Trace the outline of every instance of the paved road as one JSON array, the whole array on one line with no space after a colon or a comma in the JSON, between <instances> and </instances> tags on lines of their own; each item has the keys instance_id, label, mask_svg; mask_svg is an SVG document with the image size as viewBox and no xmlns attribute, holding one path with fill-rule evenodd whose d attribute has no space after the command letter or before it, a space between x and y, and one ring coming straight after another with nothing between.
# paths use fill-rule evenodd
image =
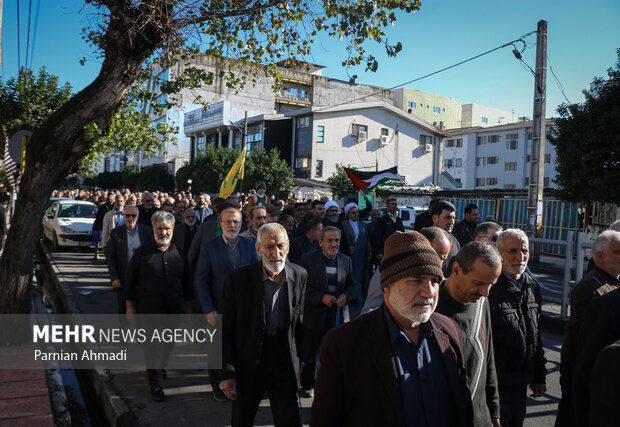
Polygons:
<instances>
[{"instance_id":1,"label":"paved road","mask_svg":"<svg viewBox=\"0 0 620 427\"><path fill-rule=\"evenodd\" d=\"M194 425L228 426L230 418L230 403L220 404L213 401L206 371L170 371L165 387L168 400L162 403L155 403L150 400L144 371L133 371L113 370L108 384L122 399L132 411L135 416L135 425L160 426L185 424ZM72 289L74 302L82 313L116 313L116 300L110 286L106 266L101 262L93 264L91 252L75 250L52 254L52 259L61 272L62 278ZM559 354L562 338L560 334L546 330L543 335L546 356L549 361L548 392L543 398L537 399L528 398L528 406L526 426L552 426L555 419L555 413L560 394L559 385ZM257 416L255 426L268 426L273 423L267 400L263 400ZM309 421L311 399L302 399L302 421L307 425Z\"/></svg>"}]
</instances>

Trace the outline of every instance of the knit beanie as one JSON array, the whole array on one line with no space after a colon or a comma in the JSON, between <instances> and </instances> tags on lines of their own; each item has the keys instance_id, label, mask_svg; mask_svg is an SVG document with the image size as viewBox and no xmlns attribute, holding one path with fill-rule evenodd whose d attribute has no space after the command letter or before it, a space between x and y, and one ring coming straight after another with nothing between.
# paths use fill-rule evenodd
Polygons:
<instances>
[{"instance_id":1,"label":"knit beanie","mask_svg":"<svg viewBox=\"0 0 620 427\"><path fill-rule=\"evenodd\" d=\"M441 267L442 263L439 257L433 249L428 240L421 234L415 231L405 232L396 231L385 242L383 258L379 267L381 284L381 288L384 289L392 283L404 278L411 277L417 277L427 275L436 276L439 282L443 277L443 273Z\"/></svg>"}]
</instances>

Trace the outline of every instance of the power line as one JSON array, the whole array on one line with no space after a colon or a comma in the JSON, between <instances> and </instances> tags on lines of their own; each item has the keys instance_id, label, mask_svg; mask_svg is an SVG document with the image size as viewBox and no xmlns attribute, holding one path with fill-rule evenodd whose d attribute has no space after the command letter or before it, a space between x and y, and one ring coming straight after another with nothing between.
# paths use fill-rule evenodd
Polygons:
<instances>
[{"instance_id":1,"label":"power line","mask_svg":"<svg viewBox=\"0 0 620 427\"><path fill-rule=\"evenodd\" d=\"M557 84L560 91L566 100L569 104L573 104L572 103L567 97L563 86L556 75L554 71L549 58L547 54L547 62L548 60L550 70Z\"/></svg>"},{"instance_id":2,"label":"power line","mask_svg":"<svg viewBox=\"0 0 620 427\"><path fill-rule=\"evenodd\" d=\"M24 66L28 67L29 49L30 43L30 39L31 9L32 2L33 1L29 0L28 7L27 34L26 55L25 62Z\"/></svg>"},{"instance_id":3,"label":"power line","mask_svg":"<svg viewBox=\"0 0 620 427\"><path fill-rule=\"evenodd\" d=\"M29 68L32 68L32 64L34 56L34 49L36 41L37 32L39 16L40 4L40 0L37 0L37 5L35 14L35 18L33 32L33 36L31 48L30 60L30 64Z\"/></svg>"},{"instance_id":4,"label":"power line","mask_svg":"<svg viewBox=\"0 0 620 427\"><path fill-rule=\"evenodd\" d=\"M20 17L19 6L20 0L16 0L17 6L17 36L18 56L18 75L20 71L21 61L21 55L20 50L21 52L20 33Z\"/></svg>"}]
</instances>

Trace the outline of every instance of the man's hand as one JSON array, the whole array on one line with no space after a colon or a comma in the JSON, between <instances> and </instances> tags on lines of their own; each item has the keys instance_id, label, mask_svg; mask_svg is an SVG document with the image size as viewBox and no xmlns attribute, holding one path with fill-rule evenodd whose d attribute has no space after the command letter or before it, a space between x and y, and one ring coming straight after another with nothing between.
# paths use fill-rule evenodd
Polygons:
<instances>
[{"instance_id":1,"label":"man's hand","mask_svg":"<svg viewBox=\"0 0 620 427\"><path fill-rule=\"evenodd\" d=\"M336 305L339 307L343 307L347 303L347 299L345 294L341 294L336 301Z\"/></svg>"},{"instance_id":2,"label":"man's hand","mask_svg":"<svg viewBox=\"0 0 620 427\"><path fill-rule=\"evenodd\" d=\"M544 394L547 390L547 388L545 384L530 384L530 387L532 391L531 397L536 398L543 396Z\"/></svg>"},{"instance_id":3,"label":"man's hand","mask_svg":"<svg viewBox=\"0 0 620 427\"><path fill-rule=\"evenodd\" d=\"M126 316L128 320L130 323L134 323L135 319L135 309L133 303L134 302L126 301Z\"/></svg>"},{"instance_id":4,"label":"man's hand","mask_svg":"<svg viewBox=\"0 0 620 427\"><path fill-rule=\"evenodd\" d=\"M322 303L326 306L331 308L336 301L336 299L335 297L331 295L325 294L322 299Z\"/></svg>"},{"instance_id":5,"label":"man's hand","mask_svg":"<svg viewBox=\"0 0 620 427\"><path fill-rule=\"evenodd\" d=\"M221 382L219 386L226 396L228 398L232 400L236 400L237 396L236 381L235 379L229 379Z\"/></svg>"},{"instance_id":6,"label":"man's hand","mask_svg":"<svg viewBox=\"0 0 620 427\"><path fill-rule=\"evenodd\" d=\"M500 420L499 418L491 418L492 424L493 427L501 427Z\"/></svg>"},{"instance_id":7,"label":"man's hand","mask_svg":"<svg viewBox=\"0 0 620 427\"><path fill-rule=\"evenodd\" d=\"M120 280L116 279L112 281L112 287L116 289L119 289L121 287L121 283Z\"/></svg>"},{"instance_id":8,"label":"man's hand","mask_svg":"<svg viewBox=\"0 0 620 427\"><path fill-rule=\"evenodd\" d=\"M209 324L215 326L216 322L217 312L216 310L213 310L206 315L206 318Z\"/></svg>"}]
</instances>

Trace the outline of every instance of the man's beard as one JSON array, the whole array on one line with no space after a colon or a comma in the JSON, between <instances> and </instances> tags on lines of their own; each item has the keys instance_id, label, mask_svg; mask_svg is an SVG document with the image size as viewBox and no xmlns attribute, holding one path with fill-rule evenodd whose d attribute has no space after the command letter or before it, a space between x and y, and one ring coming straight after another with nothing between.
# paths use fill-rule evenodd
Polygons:
<instances>
[{"instance_id":1,"label":"man's beard","mask_svg":"<svg viewBox=\"0 0 620 427\"><path fill-rule=\"evenodd\" d=\"M196 222L196 218L195 217L191 223L187 221L185 221L186 225L190 226L188 227L193 227Z\"/></svg>"},{"instance_id":2,"label":"man's beard","mask_svg":"<svg viewBox=\"0 0 620 427\"><path fill-rule=\"evenodd\" d=\"M509 273L514 276L518 276L521 277L524 273L527 267L527 264L512 265L507 263L506 262L504 269Z\"/></svg>"},{"instance_id":3,"label":"man's beard","mask_svg":"<svg viewBox=\"0 0 620 427\"><path fill-rule=\"evenodd\" d=\"M411 322L411 328L415 328L421 324L429 320L436 307L437 303L436 299L428 299L421 297L416 297L410 304L400 295L390 291L389 298L390 305L396 310L398 314ZM431 304L431 308L425 307L418 307L414 304Z\"/></svg>"},{"instance_id":4,"label":"man's beard","mask_svg":"<svg viewBox=\"0 0 620 427\"><path fill-rule=\"evenodd\" d=\"M278 257L267 256L263 255L262 260L264 268L270 273L274 275L278 274L284 270L285 266L285 262L286 256ZM276 265L271 264L272 261L281 261L281 263Z\"/></svg>"},{"instance_id":5,"label":"man's beard","mask_svg":"<svg viewBox=\"0 0 620 427\"><path fill-rule=\"evenodd\" d=\"M154 238L155 242L160 246L167 246L171 243L172 237L171 235L165 235L161 236L155 235Z\"/></svg>"},{"instance_id":6,"label":"man's beard","mask_svg":"<svg viewBox=\"0 0 620 427\"><path fill-rule=\"evenodd\" d=\"M330 222L335 223L338 221L338 214L337 214L330 216L326 215L327 218Z\"/></svg>"}]
</instances>

